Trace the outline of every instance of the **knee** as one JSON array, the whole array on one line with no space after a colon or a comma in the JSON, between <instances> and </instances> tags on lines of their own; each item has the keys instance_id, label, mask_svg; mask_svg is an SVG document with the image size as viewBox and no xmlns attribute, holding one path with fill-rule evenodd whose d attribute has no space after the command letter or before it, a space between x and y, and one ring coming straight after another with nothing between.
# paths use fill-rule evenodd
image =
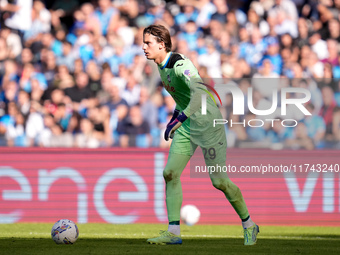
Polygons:
<instances>
[{"instance_id":1,"label":"knee","mask_svg":"<svg viewBox=\"0 0 340 255\"><path fill-rule=\"evenodd\" d=\"M214 178L213 180L212 178L212 183L215 188L224 192L227 190L227 183L222 180L218 178Z\"/></svg>"},{"instance_id":2,"label":"knee","mask_svg":"<svg viewBox=\"0 0 340 255\"><path fill-rule=\"evenodd\" d=\"M215 178L216 179L212 179L212 183L215 188L219 190L220 190L226 194L231 193L229 192L235 191L235 187L237 190L238 188L237 186L233 187L231 186L233 186L231 182L227 180L223 179Z\"/></svg>"},{"instance_id":3,"label":"knee","mask_svg":"<svg viewBox=\"0 0 340 255\"><path fill-rule=\"evenodd\" d=\"M166 169L163 171L163 175L165 182L168 182L172 180L176 177L175 172L173 169Z\"/></svg>"}]
</instances>

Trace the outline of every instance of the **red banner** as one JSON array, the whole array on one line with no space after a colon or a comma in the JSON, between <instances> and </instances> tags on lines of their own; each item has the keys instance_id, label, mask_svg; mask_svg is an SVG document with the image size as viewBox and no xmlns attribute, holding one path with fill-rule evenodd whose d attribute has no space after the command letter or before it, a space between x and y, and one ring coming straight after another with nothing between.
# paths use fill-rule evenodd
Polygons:
<instances>
[{"instance_id":1,"label":"red banner","mask_svg":"<svg viewBox=\"0 0 340 255\"><path fill-rule=\"evenodd\" d=\"M166 162L168 151L156 149L98 149L94 150L78 149L0 148L0 223L29 222L54 222L61 218L69 218L79 223L94 222L123 223L148 223L167 222L164 188L165 188L162 172ZM260 224L291 225L340 225L340 195L339 174L333 161L333 172L307 172L304 177L293 174L279 173L275 176L255 178L243 178L239 176L231 179L240 187L253 220ZM214 189L209 178L193 178L190 174L190 168L186 167L181 178L183 189L183 205L190 204L196 205L201 212L200 224L239 224L239 219L222 192ZM228 159L242 162L241 154L248 159L252 157L263 165L280 161L280 156L298 157L299 151L261 151L262 158L257 150L236 150L228 150ZM338 151L312 151L303 153L311 158L320 158L332 155L337 158L339 154Z\"/></svg>"}]
</instances>

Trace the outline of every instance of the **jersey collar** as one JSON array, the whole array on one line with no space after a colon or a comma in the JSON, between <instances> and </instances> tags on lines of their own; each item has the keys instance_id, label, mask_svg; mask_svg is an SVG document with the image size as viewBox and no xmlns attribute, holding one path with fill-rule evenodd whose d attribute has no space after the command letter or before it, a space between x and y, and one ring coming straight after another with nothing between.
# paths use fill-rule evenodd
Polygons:
<instances>
[{"instance_id":1,"label":"jersey collar","mask_svg":"<svg viewBox=\"0 0 340 255\"><path fill-rule=\"evenodd\" d=\"M164 58L163 62L159 65L161 70L163 70L167 65L169 61L172 54L172 52L168 52L165 59Z\"/></svg>"}]
</instances>

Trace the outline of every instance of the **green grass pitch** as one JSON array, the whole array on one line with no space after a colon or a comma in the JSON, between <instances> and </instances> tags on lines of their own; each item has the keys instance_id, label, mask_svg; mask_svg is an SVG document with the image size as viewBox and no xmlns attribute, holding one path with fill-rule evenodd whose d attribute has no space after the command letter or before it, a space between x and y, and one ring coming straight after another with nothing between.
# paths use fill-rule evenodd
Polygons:
<instances>
[{"instance_id":1,"label":"green grass pitch","mask_svg":"<svg viewBox=\"0 0 340 255\"><path fill-rule=\"evenodd\" d=\"M66 254L80 255L87 254L163 254L217 254L286 254L340 254L340 227L310 227L282 226L260 226L257 245L248 247L243 246L243 232L241 226L198 225L191 227L182 225L181 229L183 241L183 245L174 245L160 246L147 244L146 239L157 235L159 230L166 229L168 225L152 224L114 225L110 224L78 224L80 234L76 243L72 245L57 245L51 240L50 232L53 224L31 223L21 223L17 224L0 224L0 254L4 255L27 254L39 255Z\"/></svg>"}]
</instances>

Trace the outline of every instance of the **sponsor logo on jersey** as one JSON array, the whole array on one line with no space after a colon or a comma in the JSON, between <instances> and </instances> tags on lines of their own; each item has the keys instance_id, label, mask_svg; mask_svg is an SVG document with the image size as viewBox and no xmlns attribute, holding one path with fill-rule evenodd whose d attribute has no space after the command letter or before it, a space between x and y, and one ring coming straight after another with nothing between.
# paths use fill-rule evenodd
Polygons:
<instances>
[{"instance_id":1,"label":"sponsor logo on jersey","mask_svg":"<svg viewBox=\"0 0 340 255\"><path fill-rule=\"evenodd\" d=\"M169 85L171 84L167 84L163 81L162 81L164 88L171 94L175 92L175 88L171 86Z\"/></svg>"},{"instance_id":2,"label":"sponsor logo on jersey","mask_svg":"<svg viewBox=\"0 0 340 255\"><path fill-rule=\"evenodd\" d=\"M171 83L171 79L169 74L168 73L167 78L168 82Z\"/></svg>"},{"instance_id":3,"label":"sponsor logo on jersey","mask_svg":"<svg viewBox=\"0 0 340 255\"><path fill-rule=\"evenodd\" d=\"M190 75L190 70L188 69L184 71L184 75L190 76L191 74Z\"/></svg>"}]
</instances>

